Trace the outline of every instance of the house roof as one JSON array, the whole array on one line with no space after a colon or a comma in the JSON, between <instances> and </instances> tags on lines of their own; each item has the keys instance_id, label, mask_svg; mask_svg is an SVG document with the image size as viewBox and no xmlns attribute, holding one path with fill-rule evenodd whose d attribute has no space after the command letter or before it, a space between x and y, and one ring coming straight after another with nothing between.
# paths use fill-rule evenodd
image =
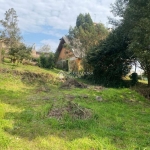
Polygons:
<instances>
[{"instance_id":1,"label":"house roof","mask_svg":"<svg viewBox=\"0 0 150 150\"><path fill-rule=\"evenodd\" d=\"M61 50L62 50L63 46L65 43L69 45L70 45L70 42L67 36L63 36L60 40L60 42L56 51L57 52L60 54ZM72 47L72 49L71 49L73 53L76 58L81 58L81 53L78 48ZM82 54L82 56L83 56L83 55Z\"/></svg>"}]
</instances>

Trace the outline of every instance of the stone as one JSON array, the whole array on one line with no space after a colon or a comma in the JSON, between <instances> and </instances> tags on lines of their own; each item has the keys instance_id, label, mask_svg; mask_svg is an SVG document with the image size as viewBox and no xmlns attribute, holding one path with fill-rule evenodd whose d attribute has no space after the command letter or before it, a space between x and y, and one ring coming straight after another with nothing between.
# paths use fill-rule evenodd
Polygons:
<instances>
[{"instance_id":1,"label":"stone","mask_svg":"<svg viewBox=\"0 0 150 150\"><path fill-rule=\"evenodd\" d=\"M85 98L88 98L88 95L84 95L81 97Z\"/></svg>"},{"instance_id":2,"label":"stone","mask_svg":"<svg viewBox=\"0 0 150 150\"><path fill-rule=\"evenodd\" d=\"M100 102L103 101L102 97L98 96L96 96L96 100Z\"/></svg>"}]
</instances>

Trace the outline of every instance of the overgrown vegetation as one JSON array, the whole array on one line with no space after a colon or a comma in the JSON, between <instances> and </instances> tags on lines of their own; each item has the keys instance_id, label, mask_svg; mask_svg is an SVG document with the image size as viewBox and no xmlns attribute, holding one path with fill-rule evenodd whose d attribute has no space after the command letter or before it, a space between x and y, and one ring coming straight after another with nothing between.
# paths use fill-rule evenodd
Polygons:
<instances>
[{"instance_id":1,"label":"overgrown vegetation","mask_svg":"<svg viewBox=\"0 0 150 150\"><path fill-rule=\"evenodd\" d=\"M60 88L60 82L51 82L51 78L42 82L37 77L34 84L30 79L34 79L33 71L43 76L46 72L51 76L58 78L57 74L59 70L48 71L34 66L23 66L20 64L17 66L10 65L9 63L1 65L1 70L7 70L0 73L0 141L0 149L35 149L46 150L53 149L71 150L81 149L79 150L102 149L112 150L123 149L150 149L150 123L150 111L149 107L150 105L149 101L137 93L129 89L124 88L122 89L110 89L98 86L87 85L89 87L81 88L74 88L64 89ZM26 79L30 80L30 84L23 82L22 78L23 72L27 72L27 69L29 73L26 75ZM13 69L13 73L7 71ZM17 70L18 74L14 74ZM100 102L98 98L102 99Z\"/></svg>"},{"instance_id":2,"label":"overgrown vegetation","mask_svg":"<svg viewBox=\"0 0 150 150\"><path fill-rule=\"evenodd\" d=\"M109 86L120 86L120 85L122 81L122 77L127 75L130 71L131 70L132 54L131 52L127 51L128 43L128 38L126 34L123 34L123 31L121 27L120 27L111 32L108 37L97 46L95 48L91 49L87 56L88 63L91 64L94 70L93 71L94 75L92 79L93 80L98 83L100 83Z\"/></svg>"},{"instance_id":3,"label":"overgrown vegetation","mask_svg":"<svg viewBox=\"0 0 150 150\"><path fill-rule=\"evenodd\" d=\"M96 82L105 83L105 85L113 83L116 85L120 84L119 81L130 72L131 65L137 61L138 61L143 69L147 75L148 79L148 86L150 86L150 73L149 64L150 58L149 37L149 23L150 25L149 12L150 2L147 0L143 1L141 0L135 1L137 0L117 0L113 6L112 4L112 11L114 15L123 18L118 21L110 19L110 21L114 26L113 31L108 35L107 39L102 42L97 46L95 48L91 48L90 52L88 54L88 63L91 64L94 69L94 79Z\"/></svg>"},{"instance_id":4,"label":"overgrown vegetation","mask_svg":"<svg viewBox=\"0 0 150 150\"><path fill-rule=\"evenodd\" d=\"M47 54L44 54L44 53L40 55L39 62L39 66L43 68L53 69L54 67L54 54L51 52Z\"/></svg>"},{"instance_id":5,"label":"overgrown vegetation","mask_svg":"<svg viewBox=\"0 0 150 150\"><path fill-rule=\"evenodd\" d=\"M90 149L124 150L131 149L146 150L150 149L150 100L150 89L146 87L146 84L138 83L138 76L136 72L131 75L131 81L123 79L129 72L132 64L138 61L148 77L148 86L150 86L149 45L149 25L150 23L148 9L149 11L150 3L148 0L119 0L111 7L114 14L123 18L119 21L109 20L115 25L115 29L109 33L103 24L94 24L89 14L81 14L77 17L76 26L70 28L68 37L71 45L68 49L74 47L77 51L79 56L82 60L85 71L93 71L94 75L86 76L92 84L85 84L73 79L69 79L70 76L64 78L61 71L54 68L54 60L57 57L53 53L49 52L50 48L48 45L42 47L42 54L39 59L39 66L28 66L20 64L17 66L9 62L22 62L24 58L29 60L31 49L20 42L21 38L17 22L17 16L14 9L9 9L6 13L5 20L0 21L4 28L0 34L1 38L8 44L7 50L0 49L0 62L3 61L3 64L0 63L0 149L4 150L17 149L24 149L47 150L51 149L68 150L92 150ZM6 51L11 61L4 61ZM131 88L124 88L124 86L131 86L135 86ZM119 89L107 87L114 86ZM82 82L84 79L77 79ZM94 85L98 83L102 86Z\"/></svg>"}]
</instances>

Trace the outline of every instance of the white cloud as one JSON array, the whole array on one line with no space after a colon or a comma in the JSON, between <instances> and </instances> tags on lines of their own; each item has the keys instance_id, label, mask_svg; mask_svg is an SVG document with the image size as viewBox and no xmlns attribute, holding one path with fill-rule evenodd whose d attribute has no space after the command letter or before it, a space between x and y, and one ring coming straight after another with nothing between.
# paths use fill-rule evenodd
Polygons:
<instances>
[{"instance_id":1,"label":"white cloud","mask_svg":"<svg viewBox=\"0 0 150 150\"><path fill-rule=\"evenodd\" d=\"M27 32L26 31L35 33L36 32L47 32L43 26L50 26L55 29L64 29L68 30L70 25L74 26L75 24L76 18L79 14L80 13L90 13L92 17L95 22L100 22L100 21L106 24L107 20L107 16L112 16L110 12L110 3L112 3L116 0L73 0L75 1L67 0L37 0L27 0L23 1L17 0L0 0L1 9L0 12L0 18L4 18L4 12L10 8L14 8L16 10L19 20L19 26L23 32Z\"/></svg>"},{"instance_id":2,"label":"white cloud","mask_svg":"<svg viewBox=\"0 0 150 150\"><path fill-rule=\"evenodd\" d=\"M29 35L36 33L41 33L45 34L50 35L56 39L58 39L58 40L51 39L47 39L43 37L43 39L40 43L36 43L36 48L38 49L44 44L50 44L52 51L55 51L59 43L59 37L60 39L63 35L62 34L63 30L68 30L70 26L75 26L76 19L80 12L81 13L90 13L91 16L94 22L101 22L105 24L105 26L108 21L106 16L113 16L110 12L110 4L115 2L114 1L116 0L23 0L0 0L0 7L1 5L0 14L0 20L5 18L4 14L8 9L13 8L16 10L18 16L19 24L19 29L20 27L22 33L26 33L24 34L30 33ZM30 42L33 43L34 39Z\"/></svg>"}]
</instances>

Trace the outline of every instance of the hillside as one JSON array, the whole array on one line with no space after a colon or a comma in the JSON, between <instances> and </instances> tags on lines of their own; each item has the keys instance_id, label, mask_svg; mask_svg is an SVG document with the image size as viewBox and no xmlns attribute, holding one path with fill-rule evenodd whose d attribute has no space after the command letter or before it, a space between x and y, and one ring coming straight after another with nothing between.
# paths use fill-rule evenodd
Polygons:
<instances>
[{"instance_id":1,"label":"hillside","mask_svg":"<svg viewBox=\"0 0 150 150\"><path fill-rule=\"evenodd\" d=\"M31 66L14 66L6 63L6 64L0 66L1 73L0 74L0 150L15 150L19 149L26 150L71 150L118 150L132 150L136 149L141 150L146 149L146 150L150 149L150 102L136 92L126 88L118 89L106 88L99 86L88 85L82 88L68 87L61 86L62 83L59 80L57 75L60 70L47 70Z\"/></svg>"}]
</instances>

